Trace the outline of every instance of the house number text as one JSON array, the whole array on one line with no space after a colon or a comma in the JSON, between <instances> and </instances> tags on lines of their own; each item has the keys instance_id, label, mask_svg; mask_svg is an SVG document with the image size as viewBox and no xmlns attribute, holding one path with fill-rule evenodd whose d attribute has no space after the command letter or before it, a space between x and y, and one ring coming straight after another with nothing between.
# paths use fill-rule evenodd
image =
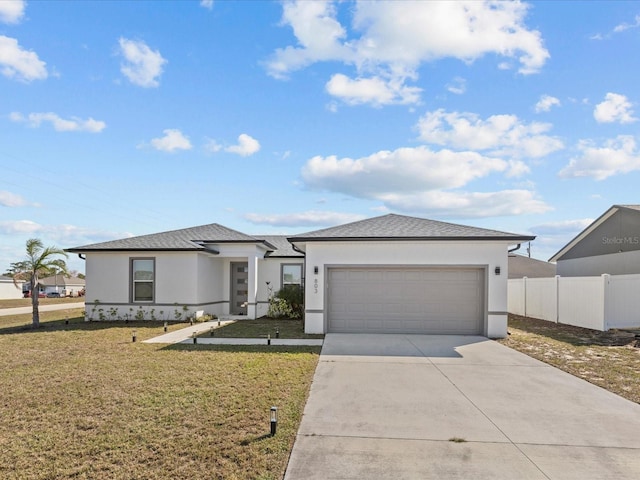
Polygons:
<instances>
[{"instance_id":1,"label":"house number text","mask_svg":"<svg viewBox=\"0 0 640 480\"><path fill-rule=\"evenodd\" d=\"M314 280L314 293L318 294L318 280L316 277Z\"/></svg>"}]
</instances>

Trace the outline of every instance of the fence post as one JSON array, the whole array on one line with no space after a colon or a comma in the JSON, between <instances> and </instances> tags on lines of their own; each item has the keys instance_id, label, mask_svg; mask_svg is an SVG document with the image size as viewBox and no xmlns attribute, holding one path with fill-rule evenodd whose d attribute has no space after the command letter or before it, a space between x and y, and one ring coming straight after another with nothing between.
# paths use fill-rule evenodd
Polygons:
<instances>
[{"instance_id":1,"label":"fence post","mask_svg":"<svg viewBox=\"0 0 640 480\"><path fill-rule=\"evenodd\" d=\"M560 323L559 319L560 315L559 316L560 304L560 275L556 275L555 277L556 281L555 286L555 290L556 312L556 324Z\"/></svg>"},{"instance_id":2,"label":"fence post","mask_svg":"<svg viewBox=\"0 0 640 480\"><path fill-rule=\"evenodd\" d=\"M523 301L524 317L527 317L527 278L525 275L523 278Z\"/></svg>"},{"instance_id":3,"label":"fence post","mask_svg":"<svg viewBox=\"0 0 640 480\"><path fill-rule=\"evenodd\" d=\"M608 319L609 315L608 310L609 310L610 284L610 275L605 273L601 275L603 282L603 293L602 291L603 299L603 331L608 331Z\"/></svg>"}]
</instances>

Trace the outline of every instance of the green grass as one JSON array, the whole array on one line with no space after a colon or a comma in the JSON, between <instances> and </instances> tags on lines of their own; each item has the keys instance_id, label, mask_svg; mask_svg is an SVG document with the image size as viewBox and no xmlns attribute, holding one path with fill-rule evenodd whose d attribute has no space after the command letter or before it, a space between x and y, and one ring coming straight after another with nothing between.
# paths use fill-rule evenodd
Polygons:
<instances>
[{"instance_id":1,"label":"green grass","mask_svg":"<svg viewBox=\"0 0 640 480\"><path fill-rule=\"evenodd\" d=\"M29 328L30 316L0 317L0 451L0 479L113 479L170 479L193 478L231 479L278 479L282 477L301 417L319 352L318 348L238 347L142 344L142 340L162 334L163 322L83 322L80 310L41 313L42 327L36 330ZM278 435L269 437L269 409L273 404L279 408ZM139 341L132 343L131 333L135 327ZM64 317L71 313L70 325L64 325ZM170 329L182 328L184 324L171 324Z\"/></svg>"},{"instance_id":2,"label":"green grass","mask_svg":"<svg viewBox=\"0 0 640 480\"><path fill-rule=\"evenodd\" d=\"M323 339L325 335L309 334L304 334L304 325L302 320L260 318L256 320L239 320L231 324L216 329L214 336L222 338L267 338L267 335L271 335L271 338L276 338L276 331L279 331L279 338L286 339ZM207 331L200 336L206 337L210 335ZM211 326L217 326L217 321L213 320Z\"/></svg>"},{"instance_id":3,"label":"green grass","mask_svg":"<svg viewBox=\"0 0 640 480\"><path fill-rule=\"evenodd\" d=\"M600 332L593 330L513 315L509 315L509 337L499 341L505 345L613 392L636 403L640 403L640 341L636 340L632 333L619 331Z\"/></svg>"}]
</instances>

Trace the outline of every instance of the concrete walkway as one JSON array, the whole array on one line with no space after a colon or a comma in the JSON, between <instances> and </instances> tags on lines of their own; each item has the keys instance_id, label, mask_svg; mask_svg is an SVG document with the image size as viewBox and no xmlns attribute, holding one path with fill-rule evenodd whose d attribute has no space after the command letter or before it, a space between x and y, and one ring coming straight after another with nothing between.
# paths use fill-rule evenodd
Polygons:
<instances>
[{"instance_id":1,"label":"concrete walkway","mask_svg":"<svg viewBox=\"0 0 640 480\"><path fill-rule=\"evenodd\" d=\"M366 479L614 479L640 479L640 406L550 366L482 337L403 335L367 335L327 334L284 480Z\"/></svg>"},{"instance_id":2,"label":"concrete walkway","mask_svg":"<svg viewBox=\"0 0 640 480\"><path fill-rule=\"evenodd\" d=\"M153 343L174 344L178 343L193 344L193 337L194 333L198 335L210 332L211 328L217 329L234 322L236 320L221 320L219 326L217 321L199 323L146 340L142 343ZM197 343L203 345L207 344L224 345L267 345L267 338L225 338L207 337L203 336L197 338ZM271 346L322 346L324 340L312 339L277 339L273 338L271 341Z\"/></svg>"},{"instance_id":3,"label":"concrete walkway","mask_svg":"<svg viewBox=\"0 0 640 480\"><path fill-rule=\"evenodd\" d=\"M63 303L57 304L39 305L39 312L49 311L53 311L69 309L84 308L85 305L84 302L79 302L75 303ZM0 309L0 316L9 316L14 315L27 314L32 313L32 306L30 305L26 307L22 307L8 308Z\"/></svg>"}]
</instances>

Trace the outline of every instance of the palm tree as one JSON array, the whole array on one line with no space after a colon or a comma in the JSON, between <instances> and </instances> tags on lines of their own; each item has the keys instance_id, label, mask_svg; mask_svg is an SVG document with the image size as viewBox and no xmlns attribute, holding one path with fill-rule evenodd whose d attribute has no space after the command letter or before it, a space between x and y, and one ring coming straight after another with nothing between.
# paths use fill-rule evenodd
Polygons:
<instances>
[{"instance_id":1,"label":"palm tree","mask_svg":"<svg viewBox=\"0 0 640 480\"><path fill-rule=\"evenodd\" d=\"M26 243L26 247L27 259L11 265L15 269L12 275L14 283L17 285L19 281L29 282L31 294L33 318L32 324L32 328L39 328L39 282L40 278L48 276L55 272L66 274L67 268L65 261L61 259L52 257L60 255L67 257L67 254L61 249L54 247L44 247L41 239L29 239Z\"/></svg>"}]
</instances>

